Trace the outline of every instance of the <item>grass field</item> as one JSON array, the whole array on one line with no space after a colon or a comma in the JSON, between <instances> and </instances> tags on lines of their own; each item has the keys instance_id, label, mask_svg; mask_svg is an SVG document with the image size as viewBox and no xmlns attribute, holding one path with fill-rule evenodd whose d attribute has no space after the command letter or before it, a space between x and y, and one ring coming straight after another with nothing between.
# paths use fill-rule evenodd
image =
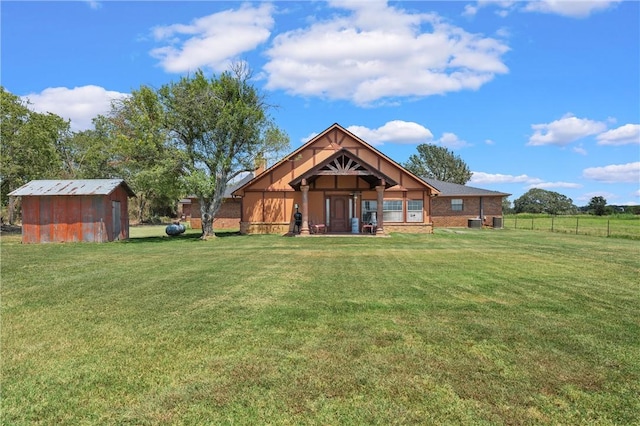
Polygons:
<instances>
[{"instance_id":1,"label":"grass field","mask_svg":"<svg viewBox=\"0 0 640 426\"><path fill-rule=\"evenodd\" d=\"M18 236L1 237L1 318L2 424L136 424L328 424L640 424L640 247L638 241L519 230L439 230L432 236L392 234L391 238L299 238L225 235L212 241L200 242L194 230L178 238L164 237L162 227L132 229L132 239L121 243L21 245Z\"/></svg>"},{"instance_id":2,"label":"grass field","mask_svg":"<svg viewBox=\"0 0 640 426\"><path fill-rule=\"evenodd\" d=\"M618 238L628 238L640 240L640 216L631 214L622 214L606 216L582 215L559 215L555 216L543 214L518 214L504 216L504 227L508 229L522 229L547 231L570 234L600 236Z\"/></svg>"}]
</instances>

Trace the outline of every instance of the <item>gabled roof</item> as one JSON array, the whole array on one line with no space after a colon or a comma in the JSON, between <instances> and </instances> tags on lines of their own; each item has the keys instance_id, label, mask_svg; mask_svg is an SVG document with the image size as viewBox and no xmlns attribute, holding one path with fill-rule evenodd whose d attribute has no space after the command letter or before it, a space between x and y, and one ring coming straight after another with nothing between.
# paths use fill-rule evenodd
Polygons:
<instances>
[{"instance_id":1,"label":"gabled roof","mask_svg":"<svg viewBox=\"0 0 640 426\"><path fill-rule=\"evenodd\" d=\"M135 192L121 179L85 179L83 180L33 180L8 194L11 196L59 196L108 195L112 193L117 187L122 186L130 197L135 197Z\"/></svg>"},{"instance_id":2,"label":"gabled roof","mask_svg":"<svg viewBox=\"0 0 640 426\"><path fill-rule=\"evenodd\" d=\"M360 143L368 148L375 153L400 169L404 172L413 177L418 181L422 182L431 188L434 195L436 195L439 191L423 179L407 170L401 165L372 146L337 123L335 123L323 131L286 156L278 162L265 170L243 185L235 189L234 193L242 191L254 181L260 179L261 177L282 164L295 158L299 153L318 140L322 138L327 134L335 129L338 129L353 138Z\"/></svg>"},{"instance_id":3,"label":"gabled roof","mask_svg":"<svg viewBox=\"0 0 640 426\"><path fill-rule=\"evenodd\" d=\"M243 186L252 180L254 176L254 172L251 172L241 179L240 181L228 184L227 189L226 189L224 194L224 198L230 198L233 196L233 192L239 188Z\"/></svg>"},{"instance_id":4,"label":"gabled roof","mask_svg":"<svg viewBox=\"0 0 640 426\"><path fill-rule=\"evenodd\" d=\"M494 191L477 188L439 180L430 178L421 178L430 185L438 189L440 192L439 196L509 196L510 194Z\"/></svg>"},{"instance_id":5,"label":"gabled roof","mask_svg":"<svg viewBox=\"0 0 640 426\"><path fill-rule=\"evenodd\" d=\"M310 183L321 175L355 175L360 177L373 187L381 180L384 180L387 188L395 186L397 182L365 162L354 154L346 149L341 149L325 160L293 180L290 184L294 189L299 190L302 181L305 179Z\"/></svg>"},{"instance_id":6,"label":"gabled roof","mask_svg":"<svg viewBox=\"0 0 640 426\"><path fill-rule=\"evenodd\" d=\"M253 179L254 175L253 173L249 173L240 180L240 181L229 183L224 193L223 198L233 198L233 192ZM198 196L192 194L181 200L180 199L179 203L184 204L191 204L193 198L197 200Z\"/></svg>"}]
</instances>

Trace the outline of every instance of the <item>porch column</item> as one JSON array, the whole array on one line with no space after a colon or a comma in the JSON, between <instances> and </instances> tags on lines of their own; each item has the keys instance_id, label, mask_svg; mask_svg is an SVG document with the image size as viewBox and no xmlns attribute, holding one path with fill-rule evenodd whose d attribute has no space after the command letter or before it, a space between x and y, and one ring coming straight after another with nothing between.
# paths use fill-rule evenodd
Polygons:
<instances>
[{"instance_id":1,"label":"porch column","mask_svg":"<svg viewBox=\"0 0 640 426\"><path fill-rule=\"evenodd\" d=\"M302 192L302 225L300 231L300 235L310 235L309 228L309 217L308 213L309 209L308 200L309 185L307 184L306 179L302 179L302 184L300 188Z\"/></svg>"},{"instance_id":2,"label":"porch column","mask_svg":"<svg viewBox=\"0 0 640 426\"><path fill-rule=\"evenodd\" d=\"M384 180L381 180L381 185L376 186L377 196L377 223L376 234L384 235L383 212L383 202L384 196L385 184Z\"/></svg>"}]
</instances>

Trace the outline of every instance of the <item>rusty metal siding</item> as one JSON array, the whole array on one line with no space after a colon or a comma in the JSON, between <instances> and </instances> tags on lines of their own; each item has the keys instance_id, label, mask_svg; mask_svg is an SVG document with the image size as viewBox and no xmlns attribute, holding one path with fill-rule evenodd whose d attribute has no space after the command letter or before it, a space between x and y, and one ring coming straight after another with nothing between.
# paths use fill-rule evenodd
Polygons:
<instances>
[{"instance_id":1,"label":"rusty metal siding","mask_svg":"<svg viewBox=\"0 0 640 426\"><path fill-rule=\"evenodd\" d=\"M86 180L33 180L12 192L8 195L15 196L65 196L72 195L76 196L85 195L108 195L119 188L124 188L129 196L136 196L133 192L123 180L119 179L88 179Z\"/></svg>"},{"instance_id":2,"label":"rusty metal siding","mask_svg":"<svg viewBox=\"0 0 640 426\"><path fill-rule=\"evenodd\" d=\"M82 241L87 242L103 242L129 238L128 198L133 195L131 189L121 180L104 180L90 181L33 181L10 194L22 197L22 215L23 219L22 238L23 243L70 242ZM120 218L118 235L114 235L112 201L118 202L120 207L119 214ZM81 192L106 192L103 194L81 194ZM116 185L113 189L110 185Z\"/></svg>"},{"instance_id":3,"label":"rusty metal siding","mask_svg":"<svg viewBox=\"0 0 640 426\"><path fill-rule=\"evenodd\" d=\"M126 190L116 191L110 196L40 196L36 197L28 196L23 196L23 232L22 239L23 243L70 242L103 242L129 238L129 223L127 214L128 200ZM114 235L112 209L112 201L119 201L120 211L120 231L119 235Z\"/></svg>"}]
</instances>

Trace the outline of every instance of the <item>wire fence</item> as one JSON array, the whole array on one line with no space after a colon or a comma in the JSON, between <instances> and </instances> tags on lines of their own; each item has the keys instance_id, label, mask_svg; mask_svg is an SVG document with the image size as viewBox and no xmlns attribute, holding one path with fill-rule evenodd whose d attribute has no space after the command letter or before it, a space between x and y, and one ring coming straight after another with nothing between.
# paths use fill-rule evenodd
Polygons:
<instances>
[{"instance_id":1,"label":"wire fence","mask_svg":"<svg viewBox=\"0 0 640 426\"><path fill-rule=\"evenodd\" d=\"M640 216L631 215L617 216L593 216L587 215L569 216L535 215L504 215L504 228L511 229L518 229L535 230L582 235L636 239L640 239Z\"/></svg>"}]
</instances>

